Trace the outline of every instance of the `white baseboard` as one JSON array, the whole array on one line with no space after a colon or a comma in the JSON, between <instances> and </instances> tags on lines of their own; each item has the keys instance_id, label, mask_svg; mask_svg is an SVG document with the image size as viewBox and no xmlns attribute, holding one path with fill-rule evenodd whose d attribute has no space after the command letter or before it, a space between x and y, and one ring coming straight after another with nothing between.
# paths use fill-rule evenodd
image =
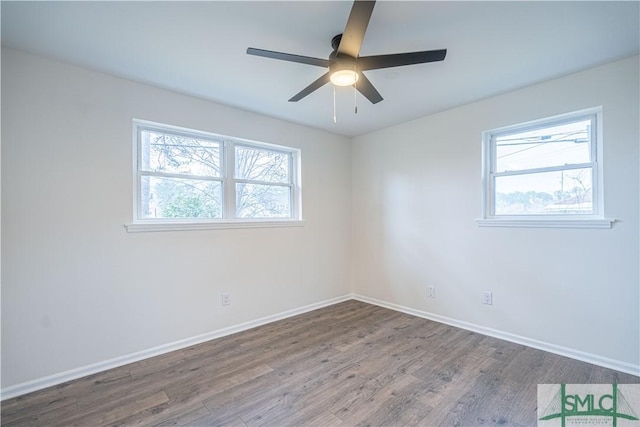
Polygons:
<instances>
[{"instance_id":1,"label":"white baseboard","mask_svg":"<svg viewBox=\"0 0 640 427\"><path fill-rule=\"evenodd\" d=\"M545 342L474 324L403 306L356 294L353 294L353 299L375 305L434 321L497 338L556 354L611 369L637 376L640 376L640 365L635 365L631 363L621 361Z\"/></svg>"},{"instance_id":2,"label":"white baseboard","mask_svg":"<svg viewBox=\"0 0 640 427\"><path fill-rule=\"evenodd\" d=\"M263 325L352 299L352 295L346 295L338 297L246 322L195 336L126 355L58 373L45 377L7 387L0 390L0 400L5 400L90 375L138 361L195 345Z\"/></svg>"},{"instance_id":3,"label":"white baseboard","mask_svg":"<svg viewBox=\"0 0 640 427\"><path fill-rule=\"evenodd\" d=\"M37 379L7 387L0 391L0 400L5 400L73 380L138 361L195 345L218 338L291 317L352 299L379 306L489 336L524 345L541 350L634 375L640 376L640 366L573 349L544 342L450 318L356 294L349 294L250 321L148 349Z\"/></svg>"}]
</instances>

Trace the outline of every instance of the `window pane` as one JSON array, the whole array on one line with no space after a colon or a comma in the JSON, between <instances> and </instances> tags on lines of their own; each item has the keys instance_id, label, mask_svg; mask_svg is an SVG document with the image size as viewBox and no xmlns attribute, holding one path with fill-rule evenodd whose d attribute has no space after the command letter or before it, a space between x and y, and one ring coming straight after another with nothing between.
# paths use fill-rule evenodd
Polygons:
<instances>
[{"instance_id":1,"label":"window pane","mask_svg":"<svg viewBox=\"0 0 640 427\"><path fill-rule=\"evenodd\" d=\"M149 176L141 176L141 214L143 218L222 218L222 186L220 181L185 179Z\"/></svg>"},{"instance_id":2,"label":"window pane","mask_svg":"<svg viewBox=\"0 0 640 427\"><path fill-rule=\"evenodd\" d=\"M220 148L220 143L204 139L192 138L155 131L141 130L141 169L147 171L198 176L219 177L221 173Z\"/></svg>"},{"instance_id":3,"label":"window pane","mask_svg":"<svg viewBox=\"0 0 640 427\"><path fill-rule=\"evenodd\" d=\"M590 163L590 152L590 120L582 120L582 121L529 131L500 136L496 138L496 172L512 171L572 164Z\"/></svg>"},{"instance_id":4,"label":"window pane","mask_svg":"<svg viewBox=\"0 0 640 427\"><path fill-rule=\"evenodd\" d=\"M238 218L263 218L286 217L291 217L291 188L287 186L266 185L238 183L236 185L237 204L236 209Z\"/></svg>"},{"instance_id":5,"label":"window pane","mask_svg":"<svg viewBox=\"0 0 640 427\"><path fill-rule=\"evenodd\" d=\"M495 215L570 214L592 214L592 172L590 168L569 170L500 177L495 177L495 190L496 194Z\"/></svg>"},{"instance_id":6,"label":"window pane","mask_svg":"<svg viewBox=\"0 0 640 427\"><path fill-rule=\"evenodd\" d=\"M235 146L235 178L275 183L290 183L289 170L290 154L242 146Z\"/></svg>"}]
</instances>

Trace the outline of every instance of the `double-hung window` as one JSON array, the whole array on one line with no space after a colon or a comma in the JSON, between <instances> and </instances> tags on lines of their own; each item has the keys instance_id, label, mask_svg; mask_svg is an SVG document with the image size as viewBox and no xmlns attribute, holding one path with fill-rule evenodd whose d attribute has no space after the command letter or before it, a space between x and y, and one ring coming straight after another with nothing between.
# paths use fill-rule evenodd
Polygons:
<instances>
[{"instance_id":1,"label":"double-hung window","mask_svg":"<svg viewBox=\"0 0 640 427\"><path fill-rule=\"evenodd\" d=\"M134 170L135 177L134 200L134 222L126 227L130 231L143 231L266 226L287 226L299 224L301 217L300 167L300 150L293 148L245 140L171 126L136 120L134 124Z\"/></svg>"},{"instance_id":2,"label":"double-hung window","mask_svg":"<svg viewBox=\"0 0 640 427\"><path fill-rule=\"evenodd\" d=\"M483 133L483 152L484 216L478 223L484 226L579 227L610 227L612 220L604 219L602 185L602 128L601 107L488 131Z\"/></svg>"},{"instance_id":3,"label":"double-hung window","mask_svg":"<svg viewBox=\"0 0 640 427\"><path fill-rule=\"evenodd\" d=\"M235 144L235 167L234 171L235 195L235 215L239 218L289 218L294 216L292 198L295 191L292 178L293 154L289 151L283 151L240 144Z\"/></svg>"}]
</instances>

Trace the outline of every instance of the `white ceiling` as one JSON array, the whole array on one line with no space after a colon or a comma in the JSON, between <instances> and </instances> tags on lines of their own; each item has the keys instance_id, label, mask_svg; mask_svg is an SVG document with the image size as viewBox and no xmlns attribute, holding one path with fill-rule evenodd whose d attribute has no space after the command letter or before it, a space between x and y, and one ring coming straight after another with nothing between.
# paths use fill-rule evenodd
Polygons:
<instances>
[{"instance_id":1,"label":"white ceiling","mask_svg":"<svg viewBox=\"0 0 640 427\"><path fill-rule=\"evenodd\" d=\"M332 85L327 85L297 103L288 103L288 99L325 72L323 68L246 55L247 46L327 59L331 51L330 39L344 29L352 5L350 1L298 2L246 1L176 2L15 2L1 1L2 44L123 77L348 136L358 135L638 53L640 40L639 1L499 2L379 1L375 6L361 52L362 56L447 48L449 53L443 62L365 72L385 100L373 106L361 95L357 96L358 114L353 113L354 99L353 88L337 88L337 124L332 121Z\"/></svg>"}]
</instances>

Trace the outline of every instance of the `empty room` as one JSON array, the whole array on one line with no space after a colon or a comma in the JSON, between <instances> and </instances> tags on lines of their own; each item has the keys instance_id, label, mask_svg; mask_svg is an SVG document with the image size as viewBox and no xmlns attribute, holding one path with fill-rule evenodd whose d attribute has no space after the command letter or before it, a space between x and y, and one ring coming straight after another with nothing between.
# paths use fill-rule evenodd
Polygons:
<instances>
[{"instance_id":1,"label":"empty room","mask_svg":"<svg viewBox=\"0 0 640 427\"><path fill-rule=\"evenodd\" d=\"M640 2L636 1L378 1L78 1L1 1L1 426L183 425L188 426L480 426L640 426Z\"/></svg>"}]
</instances>

